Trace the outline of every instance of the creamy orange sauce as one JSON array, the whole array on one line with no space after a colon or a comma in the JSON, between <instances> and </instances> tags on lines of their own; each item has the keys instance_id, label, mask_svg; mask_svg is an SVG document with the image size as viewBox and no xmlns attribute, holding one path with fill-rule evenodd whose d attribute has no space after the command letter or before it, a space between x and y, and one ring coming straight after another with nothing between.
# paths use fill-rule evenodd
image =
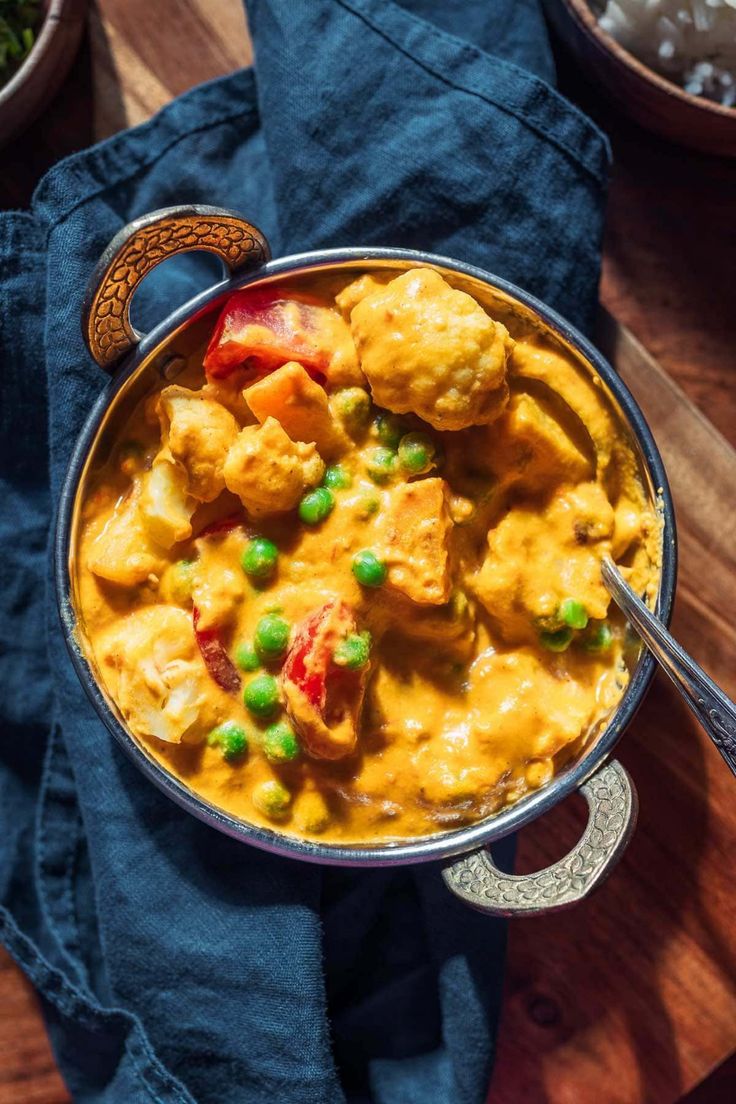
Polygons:
<instances>
[{"instance_id":1,"label":"creamy orange sauce","mask_svg":"<svg viewBox=\"0 0 736 1104\"><path fill-rule=\"evenodd\" d=\"M171 772L212 803L236 816L298 836L342 843L395 840L433 833L484 817L541 786L603 725L627 686L632 646L599 578L601 557L612 554L637 590L651 598L658 579L659 525L640 483L635 455L598 382L543 333L496 319L430 269L394 277L370 273L342 288L316 280L290 285L285 316L255 315L245 328L228 316L221 328L220 349L227 339L227 369L192 363L173 384L159 384L119 428L116 446L86 488L76 560L78 604L83 633L104 683L134 735ZM288 676L304 629L321 609L328 609L304 675L324 676L329 691L320 708ZM279 556L273 573L257 579L240 565L254 535L273 541ZM270 656L253 648L260 621L269 616L287 624L286 651ZM278 699L268 717L255 715L242 696L264 673L272 675ZM333 508L322 521L301 520L300 502L326 480ZM193 606L198 630L226 655L225 687L217 683L194 629ZM369 659L354 670L340 664L340 645L370 638ZM369 551L386 574L380 586L356 578L355 556ZM221 725L244 734L245 744L226 757ZM238 342L260 353L236 367ZM287 732L286 752L269 744ZM218 532L212 522L234 519Z\"/></svg>"}]
</instances>

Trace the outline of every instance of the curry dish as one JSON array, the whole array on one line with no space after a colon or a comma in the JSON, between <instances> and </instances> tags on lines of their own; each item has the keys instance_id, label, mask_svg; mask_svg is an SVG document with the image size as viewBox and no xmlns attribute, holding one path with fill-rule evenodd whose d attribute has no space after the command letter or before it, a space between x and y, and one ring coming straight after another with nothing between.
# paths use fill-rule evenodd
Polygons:
<instances>
[{"instance_id":1,"label":"curry dish","mask_svg":"<svg viewBox=\"0 0 736 1104\"><path fill-rule=\"evenodd\" d=\"M657 590L660 530L657 514L644 491L628 434L598 380L551 335L500 310L494 316L432 268L377 270L342 278L315 276L243 289L225 302L204 356L190 358L175 381L158 380L116 429L115 442L87 479L76 552L76 599L85 646L129 730L168 771L216 806L252 823L326 843L385 842L441 832L486 816L540 787L603 726L625 690L635 648L599 576L602 557L612 554L635 589L651 599Z\"/></svg>"}]
</instances>

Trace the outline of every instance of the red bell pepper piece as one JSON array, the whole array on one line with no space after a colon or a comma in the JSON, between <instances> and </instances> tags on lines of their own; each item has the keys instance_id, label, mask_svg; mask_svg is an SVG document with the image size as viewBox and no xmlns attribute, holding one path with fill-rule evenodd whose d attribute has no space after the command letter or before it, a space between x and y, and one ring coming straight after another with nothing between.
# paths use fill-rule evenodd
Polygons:
<instances>
[{"instance_id":1,"label":"red bell pepper piece","mask_svg":"<svg viewBox=\"0 0 736 1104\"><path fill-rule=\"evenodd\" d=\"M245 517L243 513L237 512L215 520L201 530L196 539L217 535L223 535L240 527L245 527Z\"/></svg>"},{"instance_id":2,"label":"red bell pepper piece","mask_svg":"<svg viewBox=\"0 0 736 1104\"><path fill-rule=\"evenodd\" d=\"M354 615L345 602L334 599L310 615L298 628L282 668L281 681L287 711L308 752L317 758L336 759L351 754L356 748L359 723L369 669L368 665L356 670L339 667L331 661L336 645L357 630Z\"/></svg>"},{"instance_id":3,"label":"red bell pepper piece","mask_svg":"<svg viewBox=\"0 0 736 1104\"><path fill-rule=\"evenodd\" d=\"M329 351L320 344L317 338L320 313L327 309L302 297L284 296L283 290L264 288L247 288L232 295L225 303L214 329L204 360L205 370L209 379L224 379L248 360L257 375L267 374L291 360L298 361L320 384L324 380L330 357Z\"/></svg>"},{"instance_id":4,"label":"red bell pepper piece","mask_svg":"<svg viewBox=\"0 0 736 1104\"><path fill-rule=\"evenodd\" d=\"M236 693L240 690L241 680L237 670L226 652L220 633L217 628L199 629L200 610L194 605L193 610L193 625L195 638L207 670L214 681L224 690L230 693Z\"/></svg>"}]
</instances>

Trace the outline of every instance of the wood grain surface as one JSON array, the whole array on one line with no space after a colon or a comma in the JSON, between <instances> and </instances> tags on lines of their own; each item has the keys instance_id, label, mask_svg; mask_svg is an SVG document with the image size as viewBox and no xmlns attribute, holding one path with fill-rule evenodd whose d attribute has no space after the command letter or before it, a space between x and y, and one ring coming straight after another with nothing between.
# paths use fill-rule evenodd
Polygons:
<instances>
[{"instance_id":1,"label":"wood grain surface","mask_svg":"<svg viewBox=\"0 0 736 1104\"><path fill-rule=\"evenodd\" d=\"M639 788L641 811L636 838L613 878L588 902L555 918L526 920L511 925L506 995L497 1066L489 1098L491 1104L672 1104L687 1097L690 1104L725 1104L736 1097L734 1066L726 1061L736 1049L736 805L733 779L666 682L659 678L619 752ZM615 321L603 315L600 336L649 419L665 458L677 505L681 553L680 582L674 628L684 644L733 695L736 691L733 655L736 648L736 522L731 505L736 477L736 311L732 305L736 273L736 164L679 151L609 114L562 57L563 89L597 117L612 136L615 159L601 293ZM27 204L34 182L46 166L65 153L147 117L184 88L249 62L250 54L240 0L99 0L92 13L88 45L50 113L5 153L0 200L6 207ZM34 997L8 959L0 959L0 1104L62 1104L69 1099L54 1066ZM572 799L521 834L517 867L530 871L564 854L581 830L583 801Z\"/></svg>"}]
</instances>

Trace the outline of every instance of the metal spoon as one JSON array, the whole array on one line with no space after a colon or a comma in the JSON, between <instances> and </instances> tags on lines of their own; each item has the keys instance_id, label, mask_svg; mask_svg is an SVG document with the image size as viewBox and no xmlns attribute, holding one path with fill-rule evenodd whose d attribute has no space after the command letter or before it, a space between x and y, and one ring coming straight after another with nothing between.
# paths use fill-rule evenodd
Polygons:
<instances>
[{"instance_id":1,"label":"metal spoon","mask_svg":"<svg viewBox=\"0 0 736 1104\"><path fill-rule=\"evenodd\" d=\"M602 576L607 589L654 657L678 689L732 771L736 776L736 705L683 649L629 586L611 559L607 558L602 562Z\"/></svg>"}]
</instances>

